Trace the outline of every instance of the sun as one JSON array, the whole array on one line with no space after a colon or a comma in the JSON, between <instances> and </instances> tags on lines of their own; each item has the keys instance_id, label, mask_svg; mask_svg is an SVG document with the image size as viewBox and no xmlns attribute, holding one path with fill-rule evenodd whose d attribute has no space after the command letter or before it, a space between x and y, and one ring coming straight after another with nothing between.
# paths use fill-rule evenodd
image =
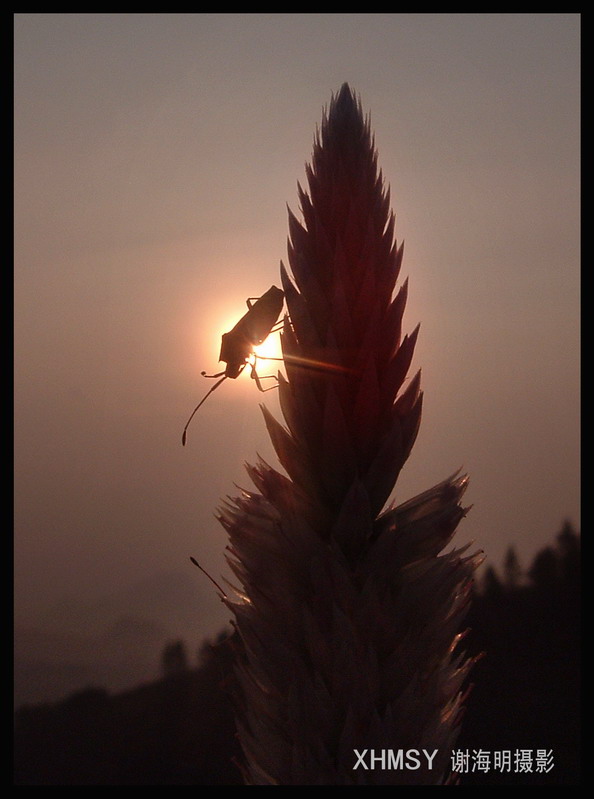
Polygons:
<instances>
[{"instance_id":1,"label":"sun","mask_svg":"<svg viewBox=\"0 0 594 799\"><path fill-rule=\"evenodd\" d=\"M254 348L254 351L258 359L271 359L282 360L283 356L280 336L279 332L273 332L259 345Z\"/></svg>"}]
</instances>

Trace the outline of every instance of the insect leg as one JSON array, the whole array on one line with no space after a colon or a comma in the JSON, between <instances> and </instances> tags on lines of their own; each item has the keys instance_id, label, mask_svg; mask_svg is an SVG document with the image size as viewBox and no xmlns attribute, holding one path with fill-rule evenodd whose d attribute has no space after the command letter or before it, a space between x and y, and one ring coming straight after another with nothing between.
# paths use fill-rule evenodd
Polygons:
<instances>
[{"instance_id":1,"label":"insect leg","mask_svg":"<svg viewBox=\"0 0 594 799\"><path fill-rule=\"evenodd\" d=\"M278 387L278 378L276 375L269 375L259 376L256 370L257 358L254 352L253 356L254 358L254 362L250 364L251 370L250 377L254 379L258 388L261 392L265 392L273 389ZM271 386L268 388L263 388L261 381L265 379L273 379L277 381L275 385ZM283 360L281 359L275 359L271 358L270 360Z\"/></svg>"}]
</instances>

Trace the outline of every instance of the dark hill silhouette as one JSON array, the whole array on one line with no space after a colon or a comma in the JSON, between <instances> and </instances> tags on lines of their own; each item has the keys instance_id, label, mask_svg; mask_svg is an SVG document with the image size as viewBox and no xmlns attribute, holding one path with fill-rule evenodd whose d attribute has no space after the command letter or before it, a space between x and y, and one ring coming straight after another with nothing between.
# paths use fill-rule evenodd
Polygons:
<instances>
[{"instance_id":1,"label":"dark hill silhouette","mask_svg":"<svg viewBox=\"0 0 594 799\"><path fill-rule=\"evenodd\" d=\"M16 714L15 733L15 785L222 785L241 784L240 774L232 759L236 757L233 712L224 684L232 672L229 645L221 641L216 647L203 646L203 664L196 670L179 670L159 681L111 697L102 689L88 688L56 704L21 708Z\"/></svg>"},{"instance_id":2,"label":"dark hill silhouette","mask_svg":"<svg viewBox=\"0 0 594 799\"><path fill-rule=\"evenodd\" d=\"M508 553L503 580L492 568L486 572L467 619L471 630L464 643L471 653L485 652L470 677L474 685L456 749L470 752L469 769L460 775L460 785L579 785L579 640L579 537L567 523L553 545L538 553L529 569L523 573L514 553ZM15 785L240 785L241 781L230 694L232 658L228 639L201 648L201 666L189 670L183 642L169 642L162 655L164 679L114 696L92 687L56 704L22 707L15 715ZM512 764L509 773L492 768L493 752L551 751L553 767L548 773L520 772ZM479 749L491 756L491 768L486 772L472 771L473 757Z\"/></svg>"}]
</instances>

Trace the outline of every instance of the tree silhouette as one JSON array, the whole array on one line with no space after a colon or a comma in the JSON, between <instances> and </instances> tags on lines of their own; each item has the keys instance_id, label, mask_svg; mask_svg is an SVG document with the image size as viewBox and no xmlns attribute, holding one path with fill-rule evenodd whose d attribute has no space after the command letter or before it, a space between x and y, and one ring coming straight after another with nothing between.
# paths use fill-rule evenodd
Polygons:
<instances>
[{"instance_id":1,"label":"tree silhouette","mask_svg":"<svg viewBox=\"0 0 594 799\"><path fill-rule=\"evenodd\" d=\"M185 645L182 639L169 643L165 646L162 655L162 673L165 678L176 677L187 672L188 668L188 659Z\"/></svg>"},{"instance_id":2,"label":"tree silhouette","mask_svg":"<svg viewBox=\"0 0 594 799\"><path fill-rule=\"evenodd\" d=\"M493 566L488 566L485 570L482 581L482 594L492 599L494 599L501 596L504 589L495 569Z\"/></svg>"},{"instance_id":3,"label":"tree silhouette","mask_svg":"<svg viewBox=\"0 0 594 799\"><path fill-rule=\"evenodd\" d=\"M504 583L506 590L513 590L519 586L522 578L522 572L517 554L514 547L510 546L507 551L504 559L504 563L503 567L504 571Z\"/></svg>"},{"instance_id":4,"label":"tree silhouette","mask_svg":"<svg viewBox=\"0 0 594 799\"><path fill-rule=\"evenodd\" d=\"M560 563L560 578L563 583L571 585L578 586L580 575L580 563L581 557L580 538L570 521L566 519L557 537L557 548L559 553Z\"/></svg>"}]
</instances>

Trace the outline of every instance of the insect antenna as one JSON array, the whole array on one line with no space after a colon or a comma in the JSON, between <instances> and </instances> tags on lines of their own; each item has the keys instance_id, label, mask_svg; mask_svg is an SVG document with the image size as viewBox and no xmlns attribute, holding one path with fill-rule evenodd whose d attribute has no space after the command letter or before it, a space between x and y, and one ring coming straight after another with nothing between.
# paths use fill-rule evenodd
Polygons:
<instances>
[{"instance_id":1,"label":"insect antenna","mask_svg":"<svg viewBox=\"0 0 594 799\"><path fill-rule=\"evenodd\" d=\"M191 562L201 570L216 587L222 595L223 597L227 597L226 593L214 579L197 561L194 557L190 556Z\"/></svg>"},{"instance_id":2,"label":"insect antenna","mask_svg":"<svg viewBox=\"0 0 594 799\"><path fill-rule=\"evenodd\" d=\"M226 371L222 371L218 373L211 375L207 374L205 371L201 371L201 376L209 378L215 378L220 377L225 374L226 374Z\"/></svg>"},{"instance_id":3,"label":"insect antenna","mask_svg":"<svg viewBox=\"0 0 594 799\"><path fill-rule=\"evenodd\" d=\"M183 430L182 437L182 444L184 447L186 442L187 436L187 429L193 417L197 411L209 396L228 376L224 374L211 388L206 394L195 408L191 414Z\"/></svg>"}]
</instances>

